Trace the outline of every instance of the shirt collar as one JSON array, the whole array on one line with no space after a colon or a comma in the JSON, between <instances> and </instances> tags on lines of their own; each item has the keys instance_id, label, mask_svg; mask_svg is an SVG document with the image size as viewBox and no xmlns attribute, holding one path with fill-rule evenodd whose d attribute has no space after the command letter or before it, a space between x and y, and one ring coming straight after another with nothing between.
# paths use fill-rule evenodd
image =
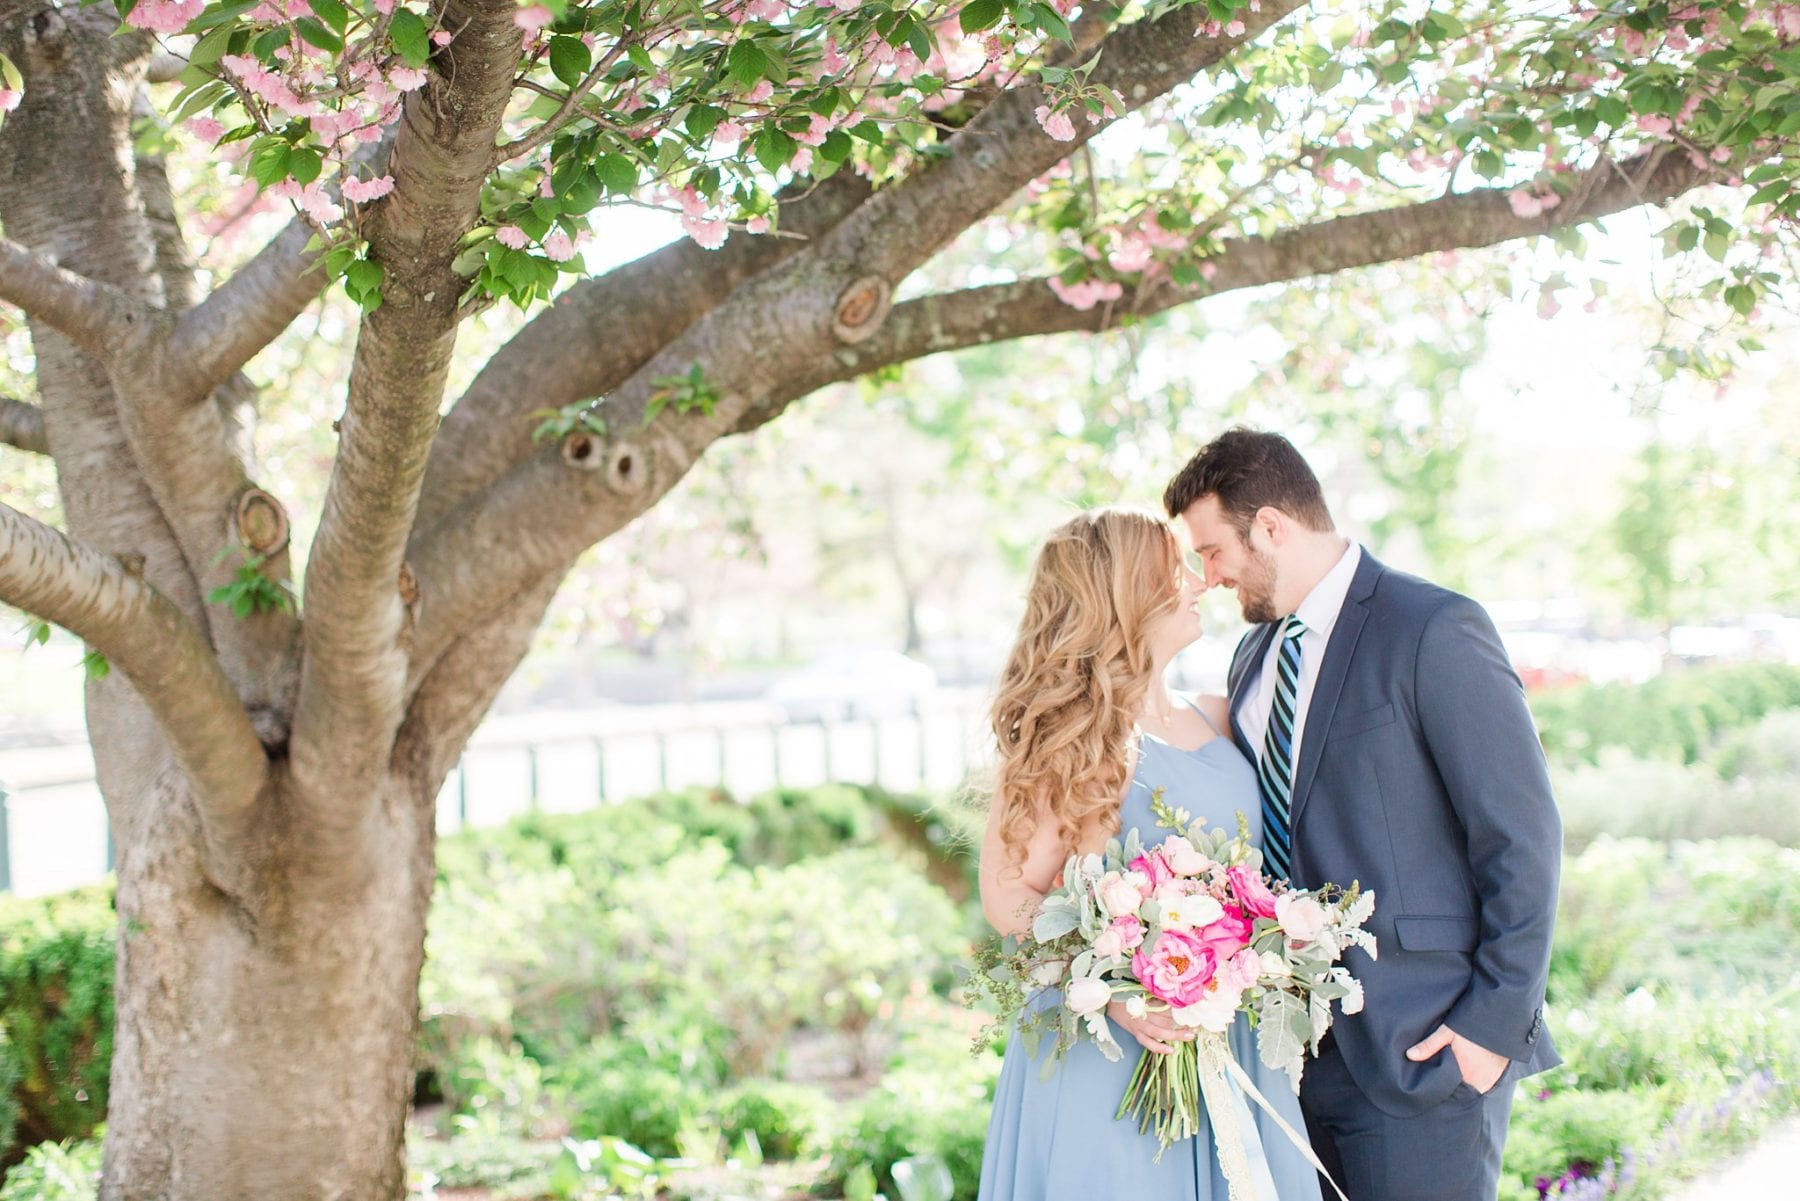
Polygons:
<instances>
[{"instance_id":1,"label":"shirt collar","mask_svg":"<svg viewBox=\"0 0 1800 1201\"><path fill-rule=\"evenodd\" d=\"M1309 632L1315 632L1328 641L1337 620L1360 561L1361 549L1357 542L1349 540L1345 550L1337 562L1318 583L1300 604L1296 612Z\"/></svg>"}]
</instances>

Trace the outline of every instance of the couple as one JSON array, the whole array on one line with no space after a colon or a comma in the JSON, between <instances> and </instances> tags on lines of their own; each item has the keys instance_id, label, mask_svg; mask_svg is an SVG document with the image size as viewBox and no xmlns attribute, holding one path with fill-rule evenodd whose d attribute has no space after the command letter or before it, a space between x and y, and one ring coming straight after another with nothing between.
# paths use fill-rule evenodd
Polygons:
<instances>
[{"instance_id":1,"label":"couple","mask_svg":"<svg viewBox=\"0 0 1800 1201\"><path fill-rule=\"evenodd\" d=\"M1160 842L1150 808L1151 791L1229 831L1243 811L1271 872L1304 887L1356 881L1374 892L1379 962L1356 950L1347 963L1366 988L1365 1010L1337 1020L1295 1097L1285 1075L1262 1068L1244 1018L1231 1029L1232 1053L1353 1201L1493 1199L1515 1081L1560 1062L1542 1020L1560 857L1560 823L1520 683L1485 612L1469 599L1386 567L1335 530L1316 477L1290 442L1275 434L1234 429L1201 450L1166 489L1164 505L1189 535L1203 578L1186 566L1171 526L1142 511L1087 512L1052 534L1036 559L1021 626L992 711L1000 755L980 874L983 911L1002 934L1022 933L1071 852L1092 852L1131 826ZM1156 1139L1113 1117L1136 1056L1112 1064L1085 1041L1046 1079L1015 1038L998 1083L983 1165L981 1201L1226 1201L1227 1189L1208 1128L1155 1160ZM1232 659L1228 697L1172 695L1162 680L1168 662L1201 634L1195 603L1208 586L1233 587L1251 628ZM1239 1106L1261 1201L1320 1201L1321 1181L1304 1156L1262 1111ZM1155 1012L1134 1018L1117 1002L1107 1012L1117 1029L1155 1053L1192 1034Z\"/></svg>"}]
</instances>

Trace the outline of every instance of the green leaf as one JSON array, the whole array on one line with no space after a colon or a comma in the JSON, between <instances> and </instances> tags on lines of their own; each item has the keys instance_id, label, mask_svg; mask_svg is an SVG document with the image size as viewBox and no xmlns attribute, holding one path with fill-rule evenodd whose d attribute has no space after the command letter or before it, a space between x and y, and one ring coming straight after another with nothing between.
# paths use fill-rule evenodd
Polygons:
<instances>
[{"instance_id":1,"label":"green leaf","mask_svg":"<svg viewBox=\"0 0 1800 1201\"><path fill-rule=\"evenodd\" d=\"M961 11L959 18L960 29L966 34L971 34L985 30L998 23L1005 10L1002 0L972 0Z\"/></svg>"},{"instance_id":2,"label":"green leaf","mask_svg":"<svg viewBox=\"0 0 1800 1201\"><path fill-rule=\"evenodd\" d=\"M305 148L295 148L290 151L288 157L288 174L303 186L310 184L319 178L322 167L321 157L315 152Z\"/></svg>"},{"instance_id":3,"label":"green leaf","mask_svg":"<svg viewBox=\"0 0 1800 1201\"><path fill-rule=\"evenodd\" d=\"M1716 261L1723 261L1729 247L1729 239L1727 235L1716 232L1710 232L1705 235L1703 246L1707 254Z\"/></svg>"},{"instance_id":4,"label":"green leaf","mask_svg":"<svg viewBox=\"0 0 1800 1201\"><path fill-rule=\"evenodd\" d=\"M637 187L638 177L637 166L630 157L620 154L604 154L595 160L595 170L601 184L610 192L616 195L628 195Z\"/></svg>"},{"instance_id":5,"label":"green leaf","mask_svg":"<svg viewBox=\"0 0 1800 1201\"><path fill-rule=\"evenodd\" d=\"M227 25L209 31L200 38L188 56L189 67L208 67L218 62L228 50L229 42L233 29Z\"/></svg>"},{"instance_id":6,"label":"green leaf","mask_svg":"<svg viewBox=\"0 0 1800 1201\"><path fill-rule=\"evenodd\" d=\"M253 148L250 161L250 174L262 187L268 187L288 175L288 161L291 149L286 142L272 138L264 138Z\"/></svg>"},{"instance_id":7,"label":"green leaf","mask_svg":"<svg viewBox=\"0 0 1800 1201\"><path fill-rule=\"evenodd\" d=\"M602 186L596 170L589 168L582 171L561 194L565 212L575 215L585 214L597 204L602 192Z\"/></svg>"},{"instance_id":8,"label":"green leaf","mask_svg":"<svg viewBox=\"0 0 1800 1201\"><path fill-rule=\"evenodd\" d=\"M315 15L339 35L344 34L347 28L349 17L347 8L337 0L309 0L309 6Z\"/></svg>"},{"instance_id":9,"label":"green leaf","mask_svg":"<svg viewBox=\"0 0 1800 1201\"><path fill-rule=\"evenodd\" d=\"M733 83L740 89L747 90L753 87L763 76L768 65L768 58L757 44L750 40L741 40L732 44L728 57L728 73Z\"/></svg>"},{"instance_id":10,"label":"green leaf","mask_svg":"<svg viewBox=\"0 0 1800 1201\"><path fill-rule=\"evenodd\" d=\"M1748 203L1752 205L1767 203L1775 201L1786 195L1790 189L1789 185L1784 181L1778 181L1766 185L1756 191L1751 197Z\"/></svg>"},{"instance_id":11,"label":"green leaf","mask_svg":"<svg viewBox=\"0 0 1800 1201\"><path fill-rule=\"evenodd\" d=\"M587 45L578 37L559 35L550 39L549 58L552 71L560 81L572 88L577 87L585 77L591 64L591 53Z\"/></svg>"},{"instance_id":12,"label":"green leaf","mask_svg":"<svg viewBox=\"0 0 1800 1201\"><path fill-rule=\"evenodd\" d=\"M754 151L757 161L767 170L772 172L787 164L796 152L798 144L791 136L776 127L765 125L754 138Z\"/></svg>"},{"instance_id":13,"label":"green leaf","mask_svg":"<svg viewBox=\"0 0 1800 1201\"><path fill-rule=\"evenodd\" d=\"M110 664L106 657L99 652L90 649L84 654L83 665L88 676L96 681L106 678L110 671Z\"/></svg>"},{"instance_id":14,"label":"green leaf","mask_svg":"<svg viewBox=\"0 0 1800 1201\"><path fill-rule=\"evenodd\" d=\"M847 158L853 146L851 137L842 131L835 130L828 134L819 149L819 157L827 162L834 163L841 163Z\"/></svg>"},{"instance_id":15,"label":"green leaf","mask_svg":"<svg viewBox=\"0 0 1800 1201\"><path fill-rule=\"evenodd\" d=\"M396 8L389 29L389 35L395 49L410 67L424 67L430 56L429 31L423 20L409 9Z\"/></svg>"},{"instance_id":16,"label":"green leaf","mask_svg":"<svg viewBox=\"0 0 1800 1201\"><path fill-rule=\"evenodd\" d=\"M365 259L359 259L350 265L345 274L346 288L355 295L363 295L379 289L384 277L384 271L380 265Z\"/></svg>"},{"instance_id":17,"label":"green leaf","mask_svg":"<svg viewBox=\"0 0 1800 1201\"><path fill-rule=\"evenodd\" d=\"M724 109L709 105L697 105L690 110L685 119L685 127L688 133L698 141L705 141L724 120L727 114Z\"/></svg>"},{"instance_id":18,"label":"green leaf","mask_svg":"<svg viewBox=\"0 0 1800 1201\"><path fill-rule=\"evenodd\" d=\"M287 26L282 27L266 31L255 40L252 47L252 55L264 63L273 62L274 51L290 44L291 32Z\"/></svg>"},{"instance_id":19,"label":"green leaf","mask_svg":"<svg viewBox=\"0 0 1800 1201\"><path fill-rule=\"evenodd\" d=\"M1623 99L1617 96L1609 96L1600 100L1596 107L1599 120L1614 128L1622 127L1628 121L1629 109Z\"/></svg>"},{"instance_id":20,"label":"green leaf","mask_svg":"<svg viewBox=\"0 0 1800 1201\"><path fill-rule=\"evenodd\" d=\"M334 53L343 49L344 43L342 38L328 28L321 22L312 18L302 17L295 20L294 25L300 37L313 46Z\"/></svg>"}]
</instances>

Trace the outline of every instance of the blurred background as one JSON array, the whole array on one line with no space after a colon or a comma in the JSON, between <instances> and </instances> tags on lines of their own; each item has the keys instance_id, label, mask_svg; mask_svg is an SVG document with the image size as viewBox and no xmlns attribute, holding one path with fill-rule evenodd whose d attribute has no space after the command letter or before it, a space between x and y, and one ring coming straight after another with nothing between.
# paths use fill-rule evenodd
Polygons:
<instances>
[{"instance_id":1,"label":"blurred background","mask_svg":"<svg viewBox=\"0 0 1800 1201\"><path fill-rule=\"evenodd\" d=\"M589 555L440 797L440 878L427 949L411 1189L422 1197L973 1197L1001 1037L960 1004L957 976L980 929L967 837L981 815L962 798L989 751L982 716L1040 537L1081 506L1155 503L1168 476L1210 436L1238 421L1287 432L1319 470L1340 525L1389 563L1466 591L1487 605L1532 696L1565 816L1568 849L1550 1017L1569 1065L1526 1083L1515 1110L1505 1196L1657 1196L1699 1187L1800 1105L1800 1010L1793 947L1800 928L1800 414L1800 328L1778 311L1729 324L1682 293L1643 216L1613 219L1578 264L1526 247L1450 256L1219 301L1093 339L1044 339L942 359L812 397L756 436L721 442L672 497ZM0 1164L0 1199L73 1195L55 1181L92 1179L111 1033L110 850L82 724L83 646L8 612L0 630L0 901ZM345 355L353 318L328 300L257 365L278 396L255 433L273 488L301 518L318 511ZM1207 636L1174 667L1182 687L1217 691L1241 628L1231 594L1206 598ZM53 519L58 505L49 466L0 448L0 499ZM25 333L0 312L0 386L29 369ZM468 363L517 319L493 312L470 324ZM671 235L648 215L621 259Z\"/></svg>"}]
</instances>

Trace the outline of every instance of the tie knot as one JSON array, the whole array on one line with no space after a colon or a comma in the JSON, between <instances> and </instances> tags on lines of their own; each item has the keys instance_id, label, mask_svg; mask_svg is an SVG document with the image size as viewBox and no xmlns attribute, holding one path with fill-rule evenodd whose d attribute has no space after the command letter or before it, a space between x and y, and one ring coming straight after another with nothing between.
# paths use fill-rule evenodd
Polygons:
<instances>
[{"instance_id":1,"label":"tie knot","mask_svg":"<svg viewBox=\"0 0 1800 1201\"><path fill-rule=\"evenodd\" d=\"M1286 618L1286 623L1283 633L1285 639L1297 639L1307 631L1307 627L1303 621L1296 613Z\"/></svg>"}]
</instances>

